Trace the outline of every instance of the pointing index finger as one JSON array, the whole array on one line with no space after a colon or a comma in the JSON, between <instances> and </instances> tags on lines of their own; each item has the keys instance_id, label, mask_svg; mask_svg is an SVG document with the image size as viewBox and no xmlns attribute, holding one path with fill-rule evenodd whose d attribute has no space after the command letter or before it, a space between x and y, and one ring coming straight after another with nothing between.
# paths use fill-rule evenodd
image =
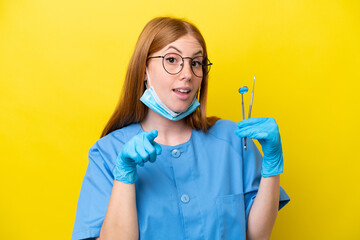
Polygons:
<instances>
[{"instance_id":1,"label":"pointing index finger","mask_svg":"<svg viewBox=\"0 0 360 240\"><path fill-rule=\"evenodd\" d=\"M146 137L149 141L153 141L158 135L158 131L154 129L151 131L146 133Z\"/></svg>"}]
</instances>

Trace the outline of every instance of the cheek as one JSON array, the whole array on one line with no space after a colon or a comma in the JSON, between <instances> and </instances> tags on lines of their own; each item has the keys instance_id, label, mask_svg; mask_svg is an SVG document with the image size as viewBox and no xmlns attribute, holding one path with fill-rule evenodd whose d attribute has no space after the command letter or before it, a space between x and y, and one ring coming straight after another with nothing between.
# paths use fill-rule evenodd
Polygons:
<instances>
[{"instance_id":1,"label":"cheek","mask_svg":"<svg viewBox=\"0 0 360 240\"><path fill-rule=\"evenodd\" d=\"M197 81L196 84L197 89L199 89L201 85L202 81L201 79Z\"/></svg>"},{"instance_id":2,"label":"cheek","mask_svg":"<svg viewBox=\"0 0 360 240\"><path fill-rule=\"evenodd\" d=\"M163 90L165 90L168 86L168 84L169 80L165 77L168 77L161 72L162 71L156 71L154 75L154 81L153 78L151 79L156 89Z\"/></svg>"},{"instance_id":3,"label":"cheek","mask_svg":"<svg viewBox=\"0 0 360 240\"><path fill-rule=\"evenodd\" d=\"M159 76L159 78L155 87L158 95L164 100L168 98L171 94L172 90L172 79L168 76Z\"/></svg>"}]
</instances>

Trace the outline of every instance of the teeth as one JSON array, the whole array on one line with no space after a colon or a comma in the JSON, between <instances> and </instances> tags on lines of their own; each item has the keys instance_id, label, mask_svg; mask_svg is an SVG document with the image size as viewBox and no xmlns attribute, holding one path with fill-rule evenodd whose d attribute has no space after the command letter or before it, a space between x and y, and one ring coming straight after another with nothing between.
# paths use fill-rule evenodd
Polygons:
<instances>
[{"instance_id":1,"label":"teeth","mask_svg":"<svg viewBox=\"0 0 360 240\"><path fill-rule=\"evenodd\" d=\"M191 91L187 90L181 89L177 89L175 90L183 93L187 93Z\"/></svg>"}]
</instances>

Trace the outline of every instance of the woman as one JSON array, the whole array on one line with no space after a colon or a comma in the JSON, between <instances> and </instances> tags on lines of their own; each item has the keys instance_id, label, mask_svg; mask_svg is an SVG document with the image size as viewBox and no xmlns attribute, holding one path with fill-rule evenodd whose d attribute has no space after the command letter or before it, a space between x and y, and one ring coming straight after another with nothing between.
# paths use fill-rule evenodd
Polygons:
<instances>
[{"instance_id":1,"label":"woman","mask_svg":"<svg viewBox=\"0 0 360 240\"><path fill-rule=\"evenodd\" d=\"M181 19L162 17L151 20L144 28L139 38L129 65L120 102L104 130L102 136L89 151L89 163L80 194L72 239L239 239L269 239L279 209L283 207L290 199L279 185L279 175L282 171L283 163L280 136L276 122L270 118L255 118L242 121L237 125L231 121L206 117L206 103L208 76L211 64L208 59L205 41L197 28L190 23ZM258 139L263 148L263 158L250 137ZM243 149L243 137L247 137L247 151Z\"/></svg>"}]
</instances>

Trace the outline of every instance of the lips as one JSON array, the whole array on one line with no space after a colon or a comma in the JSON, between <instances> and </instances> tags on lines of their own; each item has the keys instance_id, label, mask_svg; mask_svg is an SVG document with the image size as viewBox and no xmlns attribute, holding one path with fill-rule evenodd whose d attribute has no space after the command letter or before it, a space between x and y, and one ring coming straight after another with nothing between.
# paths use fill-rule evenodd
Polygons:
<instances>
[{"instance_id":1,"label":"lips","mask_svg":"<svg viewBox=\"0 0 360 240\"><path fill-rule=\"evenodd\" d=\"M188 93L192 90L191 89L186 87L184 88L176 88L172 90L175 91L182 93Z\"/></svg>"},{"instance_id":2,"label":"lips","mask_svg":"<svg viewBox=\"0 0 360 240\"><path fill-rule=\"evenodd\" d=\"M189 95L190 95L191 89L187 87L182 87L184 88L177 88L173 89L173 91L175 94L179 99L184 100L188 99Z\"/></svg>"}]
</instances>

